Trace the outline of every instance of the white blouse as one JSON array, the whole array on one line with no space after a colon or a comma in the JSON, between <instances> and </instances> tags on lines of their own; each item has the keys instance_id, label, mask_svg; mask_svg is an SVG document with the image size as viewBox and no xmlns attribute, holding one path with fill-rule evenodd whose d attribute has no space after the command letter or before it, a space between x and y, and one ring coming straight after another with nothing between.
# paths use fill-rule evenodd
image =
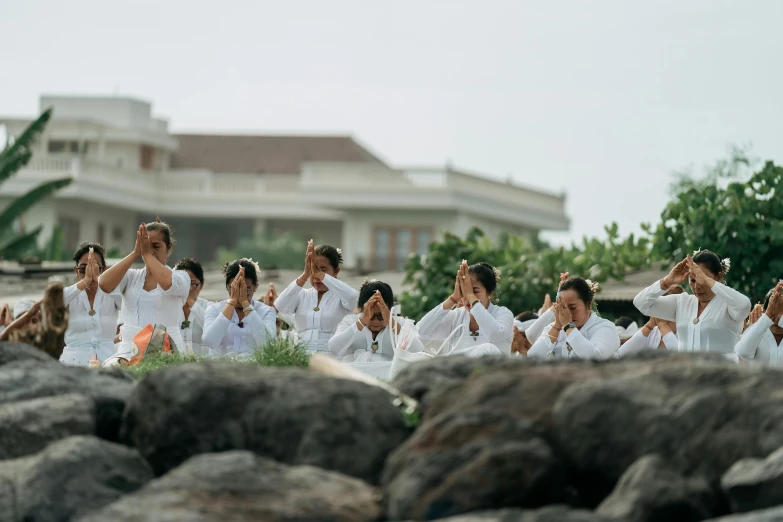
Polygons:
<instances>
[{"instance_id":1,"label":"white blouse","mask_svg":"<svg viewBox=\"0 0 783 522\"><path fill-rule=\"evenodd\" d=\"M453 351L459 351L468 350L472 347L488 343L494 345L504 355L510 356L514 333L513 328L514 317L511 311L507 308L490 303L487 309L479 302L468 311L464 307L445 311L440 304L423 317L418 324L420 338L424 341L432 341L445 340L460 325L465 325L465 334ZM469 329L471 315L475 318L480 329L472 336Z\"/></svg>"},{"instance_id":2,"label":"white blouse","mask_svg":"<svg viewBox=\"0 0 783 522\"><path fill-rule=\"evenodd\" d=\"M230 354L252 354L256 348L261 346L268 340L276 337L276 314L275 309L255 300L250 300L254 310L245 316L242 320L243 326L239 327L239 318L235 309L231 321L222 314L227 300L212 304L207 308L204 319L203 343L209 350L209 355L215 357Z\"/></svg>"},{"instance_id":3,"label":"white blouse","mask_svg":"<svg viewBox=\"0 0 783 522\"><path fill-rule=\"evenodd\" d=\"M202 339L203 335L205 314L206 310L211 304L211 302L199 297L191 308L188 319L184 319L184 310L183 313L183 325L185 320L190 321L187 327L181 327L181 334L185 348L184 353L200 356L208 355L208 349L204 347Z\"/></svg>"},{"instance_id":4,"label":"white blouse","mask_svg":"<svg viewBox=\"0 0 783 522\"><path fill-rule=\"evenodd\" d=\"M293 314L295 326L299 340L307 344L309 351L328 351L328 341L334 333L338 325L346 315L351 314L356 307L358 296L358 292L345 283L331 276L326 274L322 282L329 290L322 295L320 305L318 301L318 291L314 288L305 289L299 286L295 280L280 294L275 302L275 306L280 314Z\"/></svg>"},{"instance_id":5,"label":"white blouse","mask_svg":"<svg viewBox=\"0 0 783 522\"><path fill-rule=\"evenodd\" d=\"M65 304L69 311L68 325L65 335L65 347L59 361L69 365L88 365L94 354L101 363L115 353L114 339L116 334L118 313L121 308L122 298L120 292L116 290L109 294L98 288L93 304L94 315L89 315L91 309L87 292L78 290L77 283L65 288L63 292Z\"/></svg>"},{"instance_id":6,"label":"white blouse","mask_svg":"<svg viewBox=\"0 0 783 522\"><path fill-rule=\"evenodd\" d=\"M187 300L190 288L190 279L186 271L180 270L173 270L169 267L172 272L172 285L167 291L158 286L150 292L143 290L146 273L146 268L128 270L116 288L122 295L122 303L124 324L120 327L122 339L115 355L129 359L133 346L133 338L144 327L148 324L160 324L165 326L170 339L176 346L178 350L182 350L184 346L181 334L181 324L184 319L183 306Z\"/></svg>"},{"instance_id":7,"label":"white blouse","mask_svg":"<svg viewBox=\"0 0 783 522\"><path fill-rule=\"evenodd\" d=\"M638 294L634 299L634 305L645 315L676 322L680 352L711 352L725 354L732 354L740 335L745 318L749 315L751 303L748 297L719 282L715 282L712 291L716 294L698 317L698 299L694 296L686 293L664 296L666 291L661 289L660 282L656 282Z\"/></svg>"},{"instance_id":8,"label":"white blouse","mask_svg":"<svg viewBox=\"0 0 783 522\"><path fill-rule=\"evenodd\" d=\"M774 336L770 330L774 322L764 313L759 320L745 330L736 346L734 350L740 359L751 362L752 366L760 366L783 367L783 346L777 344ZM783 327L783 317L778 321L778 326Z\"/></svg>"},{"instance_id":9,"label":"white blouse","mask_svg":"<svg viewBox=\"0 0 783 522\"><path fill-rule=\"evenodd\" d=\"M644 336L642 329L638 331L627 341L621 346L616 354L617 357L622 357L631 354L639 352L646 349L658 349L662 339L666 349L672 351L678 351L679 340L676 335L671 331L661 338L661 334L659 328L655 325L648 336Z\"/></svg>"},{"instance_id":10,"label":"white blouse","mask_svg":"<svg viewBox=\"0 0 783 522\"><path fill-rule=\"evenodd\" d=\"M539 336L528 352L528 357L556 357L603 360L613 357L620 347L620 340L614 324L593 312L583 326L578 329L573 329L568 335L564 330L560 331L556 342L552 342L547 333Z\"/></svg>"},{"instance_id":11,"label":"white blouse","mask_svg":"<svg viewBox=\"0 0 783 522\"><path fill-rule=\"evenodd\" d=\"M335 333L328 341L328 346L331 353L339 359L363 350L375 353L390 361L394 358L394 353L391 341L391 331L386 327L378 333L373 341L372 332L366 326L360 331L356 323L360 318L362 314L351 314L344 317L338 326ZM423 345L417 336L406 350L410 353L424 351ZM377 349L373 352L372 347L377 342Z\"/></svg>"},{"instance_id":12,"label":"white blouse","mask_svg":"<svg viewBox=\"0 0 783 522\"><path fill-rule=\"evenodd\" d=\"M551 307L538 317L531 326L528 327L525 331L525 336L532 345L536 341L543 331L555 321L555 314Z\"/></svg>"}]
</instances>

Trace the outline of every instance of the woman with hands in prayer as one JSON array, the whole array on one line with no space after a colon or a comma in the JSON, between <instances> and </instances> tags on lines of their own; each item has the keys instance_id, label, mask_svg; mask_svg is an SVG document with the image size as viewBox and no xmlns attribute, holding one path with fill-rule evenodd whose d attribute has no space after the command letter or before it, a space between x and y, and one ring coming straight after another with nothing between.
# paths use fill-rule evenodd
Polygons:
<instances>
[{"instance_id":1,"label":"woman with hands in prayer","mask_svg":"<svg viewBox=\"0 0 783 522\"><path fill-rule=\"evenodd\" d=\"M617 357L621 357L647 349L666 349L672 351L678 351L679 343L677 336L677 324L673 321L668 321L655 317L651 317L648 322L627 341L620 348L617 353ZM666 295L677 295L683 293L684 289L680 286L676 285L670 288Z\"/></svg>"},{"instance_id":2,"label":"woman with hands in prayer","mask_svg":"<svg viewBox=\"0 0 783 522\"><path fill-rule=\"evenodd\" d=\"M781 346L783 339L783 280L767 293L764 305L756 305L750 315L747 328L742 335L734 350L742 361L746 361L755 366L783 367L783 350Z\"/></svg>"}]
</instances>

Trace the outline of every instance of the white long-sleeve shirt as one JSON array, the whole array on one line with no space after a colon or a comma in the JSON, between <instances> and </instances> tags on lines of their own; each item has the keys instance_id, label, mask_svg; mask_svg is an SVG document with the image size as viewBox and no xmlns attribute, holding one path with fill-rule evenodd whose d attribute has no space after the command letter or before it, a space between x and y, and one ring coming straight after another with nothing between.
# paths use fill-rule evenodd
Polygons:
<instances>
[{"instance_id":1,"label":"white long-sleeve shirt","mask_svg":"<svg viewBox=\"0 0 783 522\"><path fill-rule=\"evenodd\" d=\"M329 289L320 297L322 302L318 303L318 291L314 288L305 289L299 286L295 280L280 294L275 302L275 306L280 314L294 314L294 324L299 340L307 344L309 351L328 351L328 341L334 334L337 327L346 315L351 314L356 307L358 298L358 292L347 284L331 276L326 273L322 282Z\"/></svg>"},{"instance_id":2,"label":"white long-sleeve shirt","mask_svg":"<svg viewBox=\"0 0 783 522\"><path fill-rule=\"evenodd\" d=\"M613 357L620 347L620 340L614 324L595 313L591 313L589 318L580 329L573 328L568 336L564 330L560 330L556 343L549 338L548 332L539 336L528 352L528 357L544 357L551 356L555 357L603 360Z\"/></svg>"},{"instance_id":3,"label":"white long-sleeve shirt","mask_svg":"<svg viewBox=\"0 0 783 522\"><path fill-rule=\"evenodd\" d=\"M203 337L205 313L207 308L213 303L203 298L199 297L191 308L189 316L187 320L190 324L186 327L181 328L181 334L185 348L182 352L199 356L208 355L208 348L204 347L202 337ZM183 311L183 325L185 320Z\"/></svg>"},{"instance_id":4,"label":"white long-sleeve shirt","mask_svg":"<svg viewBox=\"0 0 783 522\"><path fill-rule=\"evenodd\" d=\"M775 323L764 313L759 320L745 330L736 346L734 350L740 359L751 362L752 366L760 366L783 367L783 346L777 344L774 336L769 328ZM783 317L778 321L778 326L783 327Z\"/></svg>"},{"instance_id":5,"label":"white long-sleeve shirt","mask_svg":"<svg viewBox=\"0 0 783 522\"><path fill-rule=\"evenodd\" d=\"M514 317L512 312L507 308L490 303L487 309L479 302L471 308L469 312L464 308L445 310L440 304L423 317L418 324L420 338L424 341L434 341L445 340L460 324L465 326L465 334L459 344L455 347L454 351L468 350L473 346L489 343L497 347L503 355L510 356L514 333L513 328ZM475 335L470 335L469 325L471 316L475 318L479 328Z\"/></svg>"},{"instance_id":6,"label":"white long-sleeve shirt","mask_svg":"<svg viewBox=\"0 0 783 522\"><path fill-rule=\"evenodd\" d=\"M379 332L373 340L371 331L365 326L360 332L357 323L362 314L351 314L344 317L338 326L335 333L329 340L328 344L331 354L340 360L361 350L372 352L372 346L376 341L378 345L375 353L390 361L394 358L394 353L391 341L391 333L389 329L385 328ZM417 336L406 350L410 353L424 351L423 345Z\"/></svg>"},{"instance_id":7,"label":"white long-sleeve shirt","mask_svg":"<svg viewBox=\"0 0 783 522\"><path fill-rule=\"evenodd\" d=\"M276 336L276 314L275 309L255 300L251 301L254 310L245 316L242 321L243 325L240 328L238 315L235 309L231 321L222 314L227 299L220 302L211 304L206 311L204 321L204 332L202 338L203 344L208 347L210 356L220 356L230 354L252 354L255 349Z\"/></svg>"},{"instance_id":8,"label":"white long-sleeve shirt","mask_svg":"<svg viewBox=\"0 0 783 522\"><path fill-rule=\"evenodd\" d=\"M91 309L87 292L79 290L77 284L65 287L63 293L64 301L69 311L68 325L65 335L65 347L59 361L69 365L88 365L94 354L101 363L114 354L116 349L113 341L116 335L117 318L122 302L122 296L117 289L108 294L98 288L93 303L94 315L89 315Z\"/></svg>"},{"instance_id":9,"label":"white long-sleeve shirt","mask_svg":"<svg viewBox=\"0 0 783 522\"><path fill-rule=\"evenodd\" d=\"M552 324L555 319L555 315L551 308L550 308L538 317L535 321L525 332L526 337L531 344L535 342L544 330Z\"/></svg>"},{"instance_id":10,"label":"white long-sleeve shirt","mask_svg":"<svg viewBox=\"0 0 783 522\"><path fill-rule=\"evenodd\" d=\"M716 294L698 317L699 300L694 296L686 293L665 296L665 290L661 289L660 282L657 281L634 297L634 305L645 315L676 322L680 352L709 352L725 354L732 354L739 338L745 318L749 315L751 304L749 298L737 291L717 281L711 290Z\"/></svg>"},{"instance_id":11,"label":"white long-sleeve shirt","mask_svg":"<svg viewBox=\"0 0 783 522\"><path fill-rule=\"evenodd\" d=\"M643 331L639 330L625 343L618 349L617 356L621 357L648 349L658 349L662 340L667 350L674 351L678 351L679 341L676 335L670 331L662 338L659 328L655 325L648 336L644 336Z\"/></svg>"},{"instance_id":12,"label":"white long-sleeve shirt","mask_svg":"<svg viewBox=\"0 0 783 522\"><path fill-rule=\"evenodd\" d=\"M124 322L121 328L122 339L117 349L116 355L129 360L133 346L133 338L144 327L148 324L157 324L164 325L171 341L175 343L179 351L183 346L183 340L181 334L181 324L184 319L183 306L187 300L190 288L190 279L186 271L180 270L173 270L167 267L172 273L172 284L168 290L163 290L159 285L151 291L144 291L144 283L146 275L146 268L130 269L125 274L115 290L120 292L122 296L122 313Z\"/></svg>"}]
</instances>

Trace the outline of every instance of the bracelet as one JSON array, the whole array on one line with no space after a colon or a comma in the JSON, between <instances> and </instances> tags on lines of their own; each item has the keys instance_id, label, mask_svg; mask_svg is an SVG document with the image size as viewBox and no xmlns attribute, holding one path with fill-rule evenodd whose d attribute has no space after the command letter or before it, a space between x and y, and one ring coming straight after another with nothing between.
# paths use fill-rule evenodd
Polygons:
<instances>
[{"instance_id":1,"label":"bracelet","mask_svg":"<svg viewBox=\"0 0 783 522\"><path fill-rule=\"evenodd\" d=\"M475 300L471 303L471 307L473 307L478 303L480 303L480 300L477 299Z\"/></svg>"},{"instance_id":2,"label":"bracelet","mask_svg":"<svg viewBox=\"0 0 783 522\"><path fill-rule=\"evenodd\" d=\"M553 336L549 334L546 335L553 341L557 341L558 337L557 336Z\"/></svg>"},{"instance_id":3,"label":"bracelet","mask_svg":"<svg viewBox=\"0 0 783 522\"><path fill-rule=\"evenodd\" d=\"M367 325L362 322L361 319L358 319L358 322L361 324L363 328L367 328Z\"/></svg>"},{"instance_id":4,"label":"bracelet","mask_svg":"<svg viewBox=\"0 0 783 522\"><path fill-rule=\"evenodd\" d=\"M553 323L552 328L558 331L561 331L563 328L563 326L556 324L558 323Z\"/></svg>"},{"instance_id":5,"label":"bracelet","mask_svg":"<svg viewBox=\"0 0 783 522\"><path fill-rule=\"evenodd\" d=\"M453 303L458 304L458 301L454 299L452 295L451 294L448 298L448 300L452 301Z\"/></svg>"}]
</instances>

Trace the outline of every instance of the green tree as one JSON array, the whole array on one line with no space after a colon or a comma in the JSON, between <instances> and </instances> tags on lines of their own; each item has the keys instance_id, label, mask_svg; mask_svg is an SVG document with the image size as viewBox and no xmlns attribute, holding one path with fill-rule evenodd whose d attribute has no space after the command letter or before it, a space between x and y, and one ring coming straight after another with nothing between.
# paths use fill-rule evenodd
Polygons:
<instances>
[{"instance_id":1,"label":"green tree","mask_svg":"<svg viewBox=\"0 0 783 522\"><path fill-rule=\"evenodd\" d=\"M72 178L63 178L42 183L8 204L0 213L0 259L17 259L36 248L37 240L42 228L40 226L30 231L14 231L14 224L23 214L35 205L72 182ZM24 132L13 141L9 139L0 155L0 184L7 180L27 164L32 156L32 148L43 131L51 116L51 108L42 114L38 119L30 124Z\"/></svg>"},{"instance_id":2,"label":"green tree","mask_svg":"<svg viewBox=\"0 0 783 522\"><path fill-rule=\"evenodd\" d=\"M284 233L276 237L266 234L257 234L253 237L240 239L234 249L219 248L216 259L220 263L230 262L240 257L248 257L254 259L262 269L286 269L301 268L304 262L305 242L295 235L288 233Z\"/></svg>"}]
</instances>

